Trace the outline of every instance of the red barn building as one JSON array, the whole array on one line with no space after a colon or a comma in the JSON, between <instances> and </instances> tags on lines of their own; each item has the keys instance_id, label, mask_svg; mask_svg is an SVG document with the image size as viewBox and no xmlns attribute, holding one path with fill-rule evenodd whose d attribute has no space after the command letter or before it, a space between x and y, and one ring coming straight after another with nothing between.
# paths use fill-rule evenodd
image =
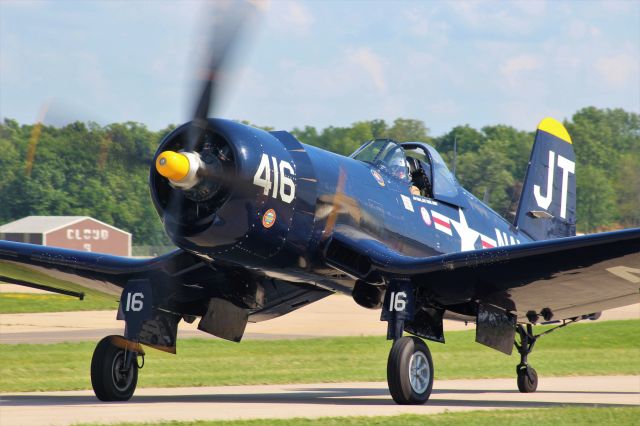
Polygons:
<instances>
[{"instance_id":1,"label":"red barn building","mask_svg":"<svg viewBox=\"0 0 640 426\"><path fill-rule=\"evenodd\" d=\"M123 256L131 256L132 234L90 217L82 216L29 216L19 220L0 226L0 239L6 240L51 246Z\"/></svg>"}]
</instances>

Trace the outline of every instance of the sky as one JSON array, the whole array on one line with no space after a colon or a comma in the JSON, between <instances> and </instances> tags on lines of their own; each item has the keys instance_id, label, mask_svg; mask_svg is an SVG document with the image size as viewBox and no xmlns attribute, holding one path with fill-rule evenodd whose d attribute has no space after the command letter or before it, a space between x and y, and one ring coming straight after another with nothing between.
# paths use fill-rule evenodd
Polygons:
<instances>
[{"instance_id":1,"label":"sky","mask_svg":"<svg viewBox=\"0 0 640 426\"><path fill-rule=\"evenodd\" d=\"M640 0L608 1L576 1L404 1L390 2L350 1L273 1L261 4L262 16L251 22L225 79L215 116L241 120L286 130L309 125L319 128L348 125L360 120L407 118L422 119L435 137L459 124L477 127L501 123L532 131L545 115L565 120L582 107L619 108L640 113ZM188 121L193 108L197 65L202 58L203 34L208 34L206 6L200 1L20 1L0 0L0 116L32 124L42 115L45 123L58 124L79 119L102 123L137 121L154 130Z\"/></svg>"}]
</instances>

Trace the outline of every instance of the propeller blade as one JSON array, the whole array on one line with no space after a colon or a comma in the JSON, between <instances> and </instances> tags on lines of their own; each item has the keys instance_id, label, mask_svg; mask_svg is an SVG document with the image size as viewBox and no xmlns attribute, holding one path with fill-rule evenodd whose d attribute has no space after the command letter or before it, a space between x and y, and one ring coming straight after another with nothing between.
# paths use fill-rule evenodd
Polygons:
<instances>
[{"instance_id":1,"label":"propeller blade","mask_svg":"<svg viewBox=\"0 0 640 426\"><path fill-rule=\"evenodd\" d=\"M357 200L350 196L345 194L345 190L347 178L347 174L343 167L344 166L340 166L338 180L335 192L332 196L319 198L322 204L318 211L320 219L326 218L324 231L322 235L324 239L329 238L332 234L338 222L339 215L347 213L352 218L359 223L363 213Z\"/></svg>"},{"instance_id":2,"label":"propeller blade","mask_svg":"<svg viewBox=\"0 0 640 426\"><path fill-rule=\"evenodd\" d=\"M206 45L208 58L204 63L203 67L199 70L200 89L195 103L192 126L185 151L194 151L207 125L207 119L216 106L219 94L220 78L229 62L229 58L238 45L238 41L249 20L254 17L257 9L254 3L244 2L215 2L212 8L210 23L212 27L212 34Z\"/></svg>"},{"instance_id":3,"label":"propeller blade","mask_svg":"<svg viewBox=\"0 0 640 426\"><path fill-rule=\"evenodd\" d=\"M211 34L205 44L206 51L202 52L205 59L197 74L199 86L193 111L193 118L183 148L187 153L197 152L204 140L207 127L207 119L215 109L219 99L221 76L229 64L229 60L233 53L237 49L239 40L247 27L250 20L256 17L260 5L250 1L216 1L204 15L206 20L203 29ZM173 187L165 212L165 224L168 217L171 222L181 222L184 213L185 195L182 188ZM237 187L237 180L221 170L219 174L210 172L206 178L215 179L223 185L229 187Z\"/></svg>"}]
</instances>

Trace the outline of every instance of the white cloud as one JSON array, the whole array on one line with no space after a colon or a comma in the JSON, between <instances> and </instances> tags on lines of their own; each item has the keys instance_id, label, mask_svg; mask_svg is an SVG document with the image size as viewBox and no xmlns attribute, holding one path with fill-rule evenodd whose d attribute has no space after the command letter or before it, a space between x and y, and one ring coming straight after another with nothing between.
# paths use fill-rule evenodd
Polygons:
<instances>
[{"instance_id":1,"label":"white cloud","mask_svg":"<svg viewBox=\"0 0 640 426\"><path fill-rule=\"evenodd\" d=\"M437 47L442 47L447 45L449 41L450 25L446 20L439 16L439 8L435 7L428 9L415 7L404 10L401 16L401 31L406 32L411 35L423 39L428 39L429 46L432 48Z\"/></svg>"},{"instance_id":2,"label":"white cloud","mask_svg":"<svg viewBox=\"0 0 640 426\"><path fill-rule=\"evenodd\" d=\"M459 113L460 109L456 102L450 99L446 99L444 100L430 100L426 109L431 113L436 114L439 116L453 116Z\"/></svg>"},{"instance_id":3,"label":"white cloud","mask_svg":"<svg viewBox=\"0 0 640 426\"><path fill-rule=\"evenodd\" d=\"M299 2L295 1L287 2L280 18L285 25L290 30L292 30L298 34L308 34L314 21L313 16L307 7Z\"/></svg>"},{"instance_id":4,"label":"white cloud","mask_svg":"<svg viewBox=\"0 0 640 426\"><path fill-rule=\"evenodd\" d=\"M528 97L504 102L496 105L497 109L497 114L500 118L497 121L525 130L534 130L539 121L545 117L553 117L560 121L566 118L566 112L558 108L554 102L548 102L541 98Z\"/></svg>"},{"instance_id":5,"label":"white cloud","mask_svg":"<svg viewBox=\"0 0 640 426\"><path fill-rule=\"evenodd\" d=\"M507 34L531 34L541 20L535 18L544 11L543 3L536 7L529 5L524 2L519 2L515 3L505 2L469 1L454 1L447 4L456 15L464 21L465 25L476 30L482 31L497 32Z\"/></svg>"},{"instance_id":6,"label":"white cloud","mask_svg":"<svg viewBox=\"0 0 640 426\"><path fill-rule=\"evenodd\" d=\"M633 13L635 8L636 13L638 8L638 3L633 1L627 0L609 0L599 2L599 6L603 8L607 13L624 14Z\"/></svg>"},{"instance_id":7,"label":"white cloud","mask_svg":"<svg viewBox=\"0 0 640 426\"><path fill-rule=\"evenodd\" d=\"M512 84L517 84L521 77L530 72L541 68L541 61L535 56L528 54L521 54L507 59L500 68L500 73Z\"/></svg>"},{"instance_id":8,"label":"white cloud","mask_svg":"<svg viewBox=\"0 0 640 426\"><path fill-rule=\"evenodd\" d=\"M547 11L547 2L542 0L533 1L531 0L525 0L523 1L518 1L512 2L512 5L518 10L526 15L528 15L531 17L537 17L544 16Z\"/></svg>"},{"instance_id":9,"label":"white cloud","mask_svg":"<svg viewBox=\"0 0 640 426\"><path fill-rule=\"evenodd\" d=\"M589 23L582 20L572 20L567 26L567 32L569 37L576 40L581 40L587 38L592 38L597 37L601 34L601 30L597 27L589 24Z\"/></svg>"},{"instance_id":10,"label":"white cloud","mask_svg":"<svg viewBox=\"0 0 640 426\"><path fill-rule=\"evenodd\" d=\"M373 52L370 48L364 47L356 50L351 53L351 60L356 64L362 67L367 74L368 74L377 90L381 93L385 92L387 88L387 84L384 75L382 62L379 56Z\"/></svg>"},{"instance_id":11,"label":"white cloud","mask_svg":"<svg viewBox=\"0 0 640 426\"><path fill-rule=\"evenodd\" d=\"M638 78L639 70L639 62L638 58L625 53L603 57L597 60L594 66L596 70L600 75L602 79L609 87L616 88L623 88L631 78Z\"/></svg>"},{"instance_id":12,"label":"white cloud","mask_svg":"<svg viewBox=\"0 0 640 426\"><path fill-rule=\"evenodd\" d=\"M428 35L430 31L430 19L433 15L433 11L428 14L421 13L420 11L414 10L407 10L404 14L404 18L406 19L408 31L412 34L418 36L423 37Z\"/></svg>"}]
</instances>

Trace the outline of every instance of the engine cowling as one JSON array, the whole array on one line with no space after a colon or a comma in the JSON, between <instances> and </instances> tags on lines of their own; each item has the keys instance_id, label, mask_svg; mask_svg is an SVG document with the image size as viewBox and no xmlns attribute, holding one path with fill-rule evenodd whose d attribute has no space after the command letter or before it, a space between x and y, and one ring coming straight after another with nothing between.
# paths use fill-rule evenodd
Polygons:
<instances>
[{"instance_id":1,"label":"engine cowling","mask_svg":"<svg viewBox=\"0 0 640 426\"><path fill-rule=\"evenodd\" d=\"M307 210L315 205L315 188L298 181L299 176L313 174L312 170L298 165L292 155L292 150L300 159L300 143L291 136L284 141L268 132L227 120L209 119L207 127L195 144L189 141L191 124L187 123L170 133L161 143L155 155L150 177L152 199L170 237L179 247L215 258L251 265L284 256L283 252L302 251L301 242L310 240L314 220L303 219L296 213L301 198ZM191 158L189 165L176 165L177 175L161 170L160 161L174 161L168 152ZM192 167L194 162L199 162L196 168Z\"/></svg>"}]
</instances>

